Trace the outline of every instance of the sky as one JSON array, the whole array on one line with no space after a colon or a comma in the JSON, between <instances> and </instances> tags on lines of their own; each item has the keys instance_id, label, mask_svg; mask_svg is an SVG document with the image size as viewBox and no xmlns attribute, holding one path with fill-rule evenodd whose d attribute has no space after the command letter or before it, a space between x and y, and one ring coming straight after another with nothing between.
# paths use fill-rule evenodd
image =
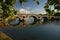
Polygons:
<instances>
[{"instance_id":1,"label":"sky","mask_svg":"<svg viewBox=\"0 0 60 40\"><path fill-rule=\"evenodd\" d=\"M23 13L24 15L24 13L29 14L41 14L39 13L43 14L47 14L46 13L44 9L44 6L47 0L38 0L40 1L40 5L37 5L33 0L29 0L29 1L23 4L23 6L20 5L18 0L17 3L16 1L14 8L20 11L19 12L19 13Z\"/></svg>"}]
</instances>

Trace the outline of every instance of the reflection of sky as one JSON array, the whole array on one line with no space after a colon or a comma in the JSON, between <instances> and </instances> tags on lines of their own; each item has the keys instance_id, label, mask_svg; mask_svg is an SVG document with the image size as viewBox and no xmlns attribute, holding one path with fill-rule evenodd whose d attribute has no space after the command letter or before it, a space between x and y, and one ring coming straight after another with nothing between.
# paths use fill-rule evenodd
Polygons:
<instances>
[{"instance_id":1,"label":"reflection of sky","mask_svg":"<svg viewBox=\"0 0 60 40\"><path fill-rule=\"evenodd\" d=\"M31 12L32 13L36 13L34 14L39 13L45 13L44 8L43 8L46 2L46 0L38 0L40 1L40 5L38 5L34 2L32 1L34 0L29 0L29 2L23 4L23 6L20 6L19 1L16 2L15 7L18 11L19 10L22 8L27 10Z\"/></svg>"}]
</instances>

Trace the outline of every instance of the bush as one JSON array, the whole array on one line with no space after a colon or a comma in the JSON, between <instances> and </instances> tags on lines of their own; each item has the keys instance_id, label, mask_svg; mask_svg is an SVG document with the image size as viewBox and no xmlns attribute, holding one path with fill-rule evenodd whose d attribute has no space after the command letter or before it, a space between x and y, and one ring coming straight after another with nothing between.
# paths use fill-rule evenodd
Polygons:
<instances>
[{"instance_id":1,"label":"bush","mask_svg":"<svg viewBox=\"0 0 60 40\"><path fill-rule=\"evenodd\" d=\"M56 13L55 12L54 16L60 16L60 12Z\"/></svg>"}]
</instances>

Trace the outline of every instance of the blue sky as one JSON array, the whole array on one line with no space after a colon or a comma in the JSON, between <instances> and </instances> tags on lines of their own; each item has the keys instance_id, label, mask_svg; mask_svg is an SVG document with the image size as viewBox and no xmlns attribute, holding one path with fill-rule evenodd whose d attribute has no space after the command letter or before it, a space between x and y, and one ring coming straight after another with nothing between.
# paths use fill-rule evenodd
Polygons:
<instances>
[{"instance_id":1,"label":"blue sky","mask_svg":"<svg viewBox=\"0 0 60 40\"><path fill-rule=\"evenodd\" d=\"M17 1L14 7L16 8L14 9L20 10L21 8L29 11L31 15L32 14L39 14L40 13L45 14L46 13L43 7L44 7L45 4L47 0L38 0L40 1L40 5L38 5L34 2L32 1L34 0L29 0L29 1L23 4L23 5L22 7L19 3L19 1Z\"/></svg>"}]
</instances>

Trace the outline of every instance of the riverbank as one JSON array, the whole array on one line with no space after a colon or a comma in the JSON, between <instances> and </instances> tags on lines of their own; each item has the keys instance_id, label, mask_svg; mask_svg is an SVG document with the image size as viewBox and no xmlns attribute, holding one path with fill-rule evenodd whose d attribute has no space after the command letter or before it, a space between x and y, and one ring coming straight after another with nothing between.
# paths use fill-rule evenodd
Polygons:
<instances>
[{"instance_id":1,"label":"riverbank","mask_svg":"<svg viewBox=\"0 0 60 40\"><path fill-rule=\"evenodd\" d=\"M0 30L0 40L14 40L12 39L8 36L2 32Z\"/></svg>"}]
</instances>

